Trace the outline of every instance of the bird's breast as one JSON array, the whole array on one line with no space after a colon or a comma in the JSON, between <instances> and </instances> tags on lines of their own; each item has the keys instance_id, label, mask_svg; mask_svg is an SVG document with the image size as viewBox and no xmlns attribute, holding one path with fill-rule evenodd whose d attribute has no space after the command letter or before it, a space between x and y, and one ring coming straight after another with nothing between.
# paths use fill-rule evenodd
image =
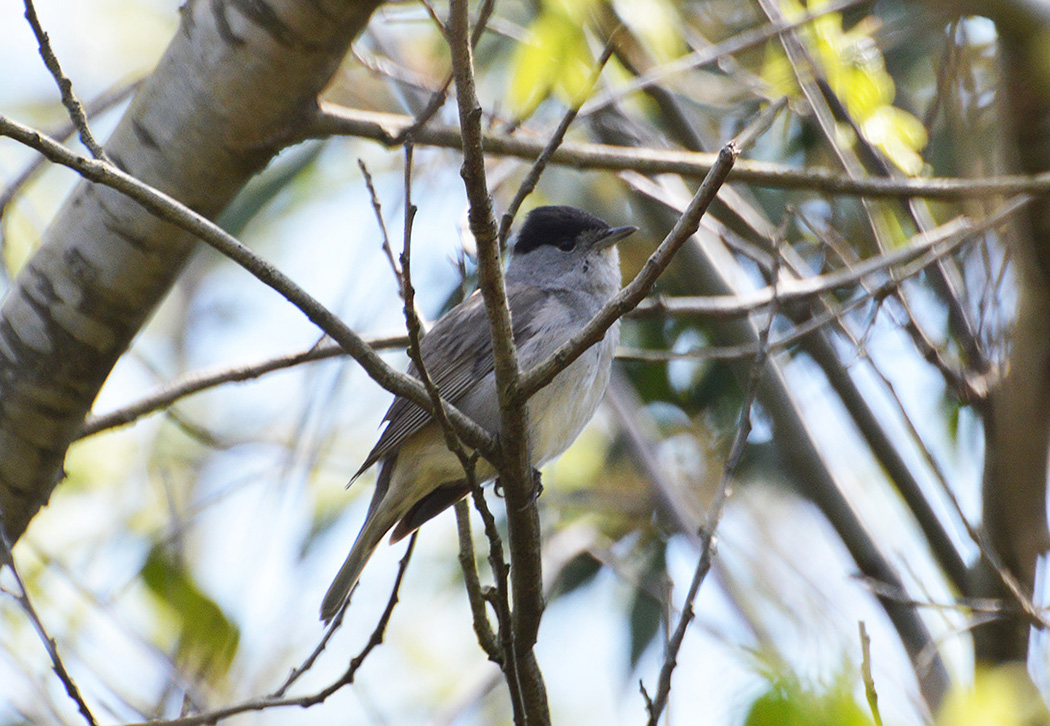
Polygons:
<instances>
[{"instance_id":1,"label":"bird's breast","mask_svg":"<svg viewBox=\"0 0 1050 726\"><path fill-rule=\"evenodd\" d=\"M573 442L593 416L604 395L610 376L612 359L618 339L618 326L613 326L602 341L589 349L530 399L528 407L531 456L533 464L537 468L563 453Z\"/></svg>"}]
</instances>

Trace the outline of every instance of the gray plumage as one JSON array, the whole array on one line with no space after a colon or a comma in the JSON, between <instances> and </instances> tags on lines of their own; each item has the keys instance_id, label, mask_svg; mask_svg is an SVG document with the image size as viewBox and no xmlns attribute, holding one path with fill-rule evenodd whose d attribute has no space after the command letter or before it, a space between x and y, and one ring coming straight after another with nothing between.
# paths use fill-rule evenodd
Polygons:
<instances>
[{"instance_id":1,"label":"gray plumage","mask_svg":"<svg viewBox=\"0 0 1050 726\"><path fill-rule=\"evenodd\" d=\"M594 316L620 288L620 269L615 243L635 231L634 227L612 228L590 214L568 207L539 207L530 214L520 232L506 276L508 300L520 366L526 370L545 359ZM380 465L375 492L364 524L348 556L325 596L321 611L322 620L329 621L340 609L371 555L387 532L393 529L393 541L400 539L468 493L459 461L445 446L443 435L431 416L409 400L397 397L386 414L387 427L351 482L375 463ZM476 292L441 318L421 342L421 353L427 372L443 397L485 429L498 433L500 420L489 326L482 296ZM619 330L615 324L604 337L529 400L530 460L536 469L566 450L593 415L606 389ZM495 470L481 459L476 471L479 482L494 478Z\"/></svg>"}]
</instances>

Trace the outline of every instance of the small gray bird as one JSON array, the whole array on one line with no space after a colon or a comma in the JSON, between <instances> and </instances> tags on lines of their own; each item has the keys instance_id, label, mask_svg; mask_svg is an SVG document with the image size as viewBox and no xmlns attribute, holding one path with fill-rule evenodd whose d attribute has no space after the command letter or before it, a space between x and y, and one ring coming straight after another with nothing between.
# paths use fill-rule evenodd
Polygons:
<instances>
[{"instance_id":1,"label":"small gray bird","mask_svg":"<svg viewBox=\"0 0 1050 726\"><path fill-rule=\"evenodd\" d=\"M506 275L506 287L520 366L525 370L544 360L590 320L620 289L621 277L616 243L636 231L636 227L612 227L588 213L567 206L546 206L531 211L520 231ZM378 461L377 485L363 527L323 601L321 616L326 623L336 615L383 536L393 528L391 542L396 542L469 493L459 459L447 449L441 429L431 416L406 398L397 397L386 414L387 427L351 482ZM500 431L500 414L489 325L482 295L476 292L439 319L420 344L423 366L443 397L489 432ZM529 438L531 463L536 469L565 451L592 417L606 389L619 330L617 325L529 400ZM478 482L492 479L496 473L489 463L479 460L476 473Z\"/></svg>"}]
</instances>

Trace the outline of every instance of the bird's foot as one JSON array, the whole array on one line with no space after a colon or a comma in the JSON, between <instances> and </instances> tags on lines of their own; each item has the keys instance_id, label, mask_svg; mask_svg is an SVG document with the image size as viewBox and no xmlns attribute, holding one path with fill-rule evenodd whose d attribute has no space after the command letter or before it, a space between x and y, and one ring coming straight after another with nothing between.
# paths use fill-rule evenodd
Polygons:
<instances>
[{"instance_id":1,"label":"bird's foot","mask_svg":"<svg viewBox=\"0 0 1050 726\"><path fill-rule=\"evenodd\" d=\"M543 492L542 475L538 469L533 468L531 471L532 477L532 487L529 498L529 504L535 503ZM498 497L504 497L505 491L502 481L498 478L494 481L493 490Z\"/></svg>"},{"instance_id":2,"label":"bird's foot","mask_svg":"<svg viewBox=\"0 0 1050 726\"><path fill-rule=\"evenodd\" d=\"M532 468L532 491L530 497L530 503L533 503L538 500L543 491L542 477L541 473L538 469Z\"/></svg>"}]
</instances>

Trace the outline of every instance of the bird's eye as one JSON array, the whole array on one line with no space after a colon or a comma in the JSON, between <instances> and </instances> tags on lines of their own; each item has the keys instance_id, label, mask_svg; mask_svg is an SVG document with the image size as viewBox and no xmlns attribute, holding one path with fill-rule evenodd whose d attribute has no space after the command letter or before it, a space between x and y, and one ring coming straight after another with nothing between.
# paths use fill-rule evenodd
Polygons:
<instances>
[{"instance_id":1,"label":"bird's eye","mask_svg":"<svg viewBox=\"0 0 1050 726\"><path fill-rule=\"evenodd\" d=\"M573 250L576 245L576 240L572 238L568 238L560 241L555 245L559 250L567 252Z\"/></svg>"}]
</instances>

